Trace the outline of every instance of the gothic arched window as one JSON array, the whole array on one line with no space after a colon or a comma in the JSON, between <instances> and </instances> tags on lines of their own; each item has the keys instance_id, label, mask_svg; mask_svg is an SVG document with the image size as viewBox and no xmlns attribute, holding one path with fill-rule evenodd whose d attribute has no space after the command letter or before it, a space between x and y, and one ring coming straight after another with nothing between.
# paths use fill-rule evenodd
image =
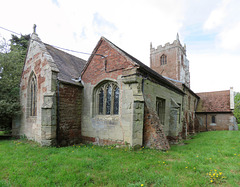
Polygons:
<instances>
[{"instance_id":1,"label":"gothic arched window","mask_svg":"<svg viewBox=\"0 0 240 187\"><path fill-rule=\"evenodd\" d=\"M29 92L28 96L29 98L28 97L29 103L29 115L32 116L36 116L37 112L37 82L35 74L32 74L31 79L30 77L29 88Z\"/></svg>"},{"instance_id":2,"label":"gothic arched window","mask_svg":"<svg viewBox=\"0 0 240 187\"><path fill-rule=\"evenodd\" d=\"M164 53L160 58L160 64L162 65L167 64L167 57Z\"/></svg>"},{"instance_id":3,"label":"gothic arched window","mask_svg":"<svg viewBox=\"0 0 240 187\"><path fill-rule=\"evenodd\" d=\"M103 84L99 87L97 89L95 97L96 97L95 102L96 100L96 114L101 115L117 115L119 112L119 88L116 83L112 82L108 82L104 84Z\"/></svg>"}]
</instances>

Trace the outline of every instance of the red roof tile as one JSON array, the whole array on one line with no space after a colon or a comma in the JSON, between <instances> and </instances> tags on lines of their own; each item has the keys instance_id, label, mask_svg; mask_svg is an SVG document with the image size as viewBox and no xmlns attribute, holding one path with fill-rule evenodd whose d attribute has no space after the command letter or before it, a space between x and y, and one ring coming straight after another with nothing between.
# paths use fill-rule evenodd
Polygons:
<instances>
[{"instance_id":1,"label":"red roof tile","mask_svg":"<svg viewBox=\"0 0 240 187\"><path fill-rule=\"evenodd\" d=\"M198 93L196 94L200 97L200 101L197 108L197 112L231 112L230 105L230 90L225 90L225 91L207 92Z\"/></svg>"}]
</instances>

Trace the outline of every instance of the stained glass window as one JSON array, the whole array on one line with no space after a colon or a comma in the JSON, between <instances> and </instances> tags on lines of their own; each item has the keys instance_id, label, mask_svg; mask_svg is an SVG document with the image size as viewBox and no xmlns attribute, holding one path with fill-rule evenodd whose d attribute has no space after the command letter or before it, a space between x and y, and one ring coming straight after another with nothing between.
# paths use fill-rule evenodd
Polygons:
<instances>
[{"instance_id":1,"label":"stained glass window","mask_svg":"<svg viewBox=\"0 0 240 187\"><path fill-rule=\"evenodd\" d=\"M106 109L106 113L108 116L111 112L111 101L112 89L111 85L108 85L107 90L107 94Z\"/></svg>"},{"instance_id":2,"label":"stained glass window","mask_svg":"<svg viewBox=\"0 0 240 187\"><path fill-rule=\"evenodd\" d=\"M112 82L108 82L106 83L101 85L100 88L97 89L97 96L98 98L96 99L97 111L98 109L97 114L102 115L117 115L119 112L119 88L116 83Z\"/></svg>"},{"instance_id":3,"label":"stained glass window","mask_svg":"<svg viewBox=\"0 0 240 187\"><path fill-rule=\"evenodd\" d=\"M30 83L30 116L36 116L37 110L37 95L36 97L37 91L37 86L36 86L37 84L35 75L33 73Z\"/></svg>"},{"instance_id":4,"label":"stained glass window","mask_svg":"<svg viewBox=\"0 0 240 187\"><path fill-rule=\"evenodd\" d=\"M117 86L114 92L114 103L113 114L118 114L119 110L119 89Z\"/></svg>"},{"instance_id":5,"label":"stained glass window","mask_svg":"<svg viewBox=\"0 0 240 187\"><path fill-rule=\"evenodd\" d=\"M99 114L103 114L103 110L104 98L104 93L103 89L101 89L99 95Z\"/></svg>"}]
</instances>

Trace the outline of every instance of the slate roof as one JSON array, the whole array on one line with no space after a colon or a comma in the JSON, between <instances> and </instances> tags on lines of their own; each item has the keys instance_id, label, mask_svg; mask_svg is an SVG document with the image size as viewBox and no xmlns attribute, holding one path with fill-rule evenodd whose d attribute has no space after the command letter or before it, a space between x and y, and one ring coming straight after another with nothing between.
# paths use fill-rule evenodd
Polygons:
<instances>
[{"instance_id":1,"label":"slate roof","mask_svg":"<svg viewBox=\"0 0 240 187\"><path fill-rule=\"evenodd\" d=\"M196 94L200 97L200 101L198 105L197 112L231 112L230 105L230 90L223 90L225 91L207 92L198 93Z\"/></svg>"},{"instance_id":2,"label":"slate roof","mask_svg":"<svg viewBox=\"0 0 240 187\"><path fill-rule=\"evenodd\" d=\"M77 78L81 76L81 72L82 72L86 64L86 61L80 58L74 56L58 49L57 49L50 45L46 44L45 45L48 52L49 52L53 59L56 65L59 70L58 79L61 81L66 82L72 84L77 84L76 82L71 79L76 78Z\"/></svg>"},{"instance_id":3,"label":"slate roof","mask_svg":"<svg viewBox=\"0 0 240 187\"><path fill-rule=\"evenodd\" d=\"M129 58L139 66L141 70L145 71L147 74L153 77L158 80L159 83L164 86L178 92L179 93L184 94L184 92L172 83L163 77L163 76L156 72L154 70L147 66L143 63L123 50L104 37L102 37L103 39L112 45L120 51L126 56Z\"/></svg>"}]
</instances>

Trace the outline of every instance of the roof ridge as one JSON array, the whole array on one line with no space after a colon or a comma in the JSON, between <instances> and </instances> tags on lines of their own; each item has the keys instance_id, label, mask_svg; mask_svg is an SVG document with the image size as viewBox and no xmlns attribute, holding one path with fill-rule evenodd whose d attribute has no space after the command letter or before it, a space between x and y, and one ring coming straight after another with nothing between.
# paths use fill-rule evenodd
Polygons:
<instances>
[{"instance_id":1,"label":"roof ridge","mask_svg":"<svg viewBox=\"0 0 240 187\"><path fill-rule=\"evenodd\" d=\"M106 38L102 36L101 39L103 39L109 43L120 51L126 56L132 60L130 61L132 61L137 64L137 65L148 73L153 74L151 75L157 77L158 80L165 83L166 85L171 87L179 92L184 93L183 91L176 86L161 75L143 63L142 62L131 55L123 50L119 47L110 41Z\"/></svg>"}]
</instances>

